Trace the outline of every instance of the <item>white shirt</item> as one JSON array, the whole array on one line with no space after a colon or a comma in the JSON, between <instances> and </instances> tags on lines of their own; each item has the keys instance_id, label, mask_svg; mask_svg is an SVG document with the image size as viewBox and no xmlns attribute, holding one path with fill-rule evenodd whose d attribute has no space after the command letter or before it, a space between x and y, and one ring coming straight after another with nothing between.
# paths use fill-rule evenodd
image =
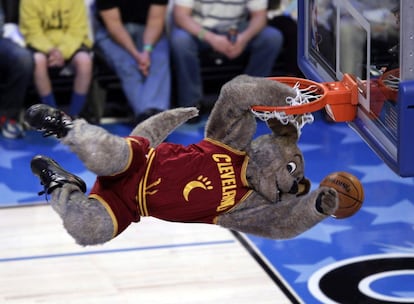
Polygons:
<instances>
[{"instance_id":1,"label":"white shirt","mask_svg":"<svg viewBox=\"0 0 414 304\"><path fill-rule=\"evenodd\" d=\"M268 2L267 0L235 0L215 1L185 0L174 0L174 4L194 9L192 13L194 20L206 28L213 29L223 30L239 23L247 20L250 12L263 10L267 10Z\"/></svg>"}]
</instances>

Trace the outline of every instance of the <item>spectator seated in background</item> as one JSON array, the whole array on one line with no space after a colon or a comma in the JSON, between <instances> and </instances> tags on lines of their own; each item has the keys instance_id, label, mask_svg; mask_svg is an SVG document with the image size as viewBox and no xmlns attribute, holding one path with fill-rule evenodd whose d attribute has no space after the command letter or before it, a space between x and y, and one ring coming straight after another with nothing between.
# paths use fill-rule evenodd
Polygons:
<instances>
[{"instance_id":1,"label":"spectator seated in background","mask_svg":"<svg viewBox=\"0 0 414 304\"><path fill-rule=\"evenodd\" d=\"M24 129L19 120L19 115L24 106L25 95L32 78L33 70L33 61L31 53L23 47L24 43L19 33L17 25L9 23L5 24L4 23L6 13L3 9L3 4L0 0L0 127L2 135L7 138L22 138L24 135Z\"/></svg>"},{"instance_id":2,"label":"spectator seated in background","mask_svg":"<svg viewBox=\"0 0 414 304\"><path fill-rule=\"evenodd\" d=\"M39 95L43 103L56 107L56 101L53 92L49 73L74 73L74 84L68 113L73 116L78 116L83 109L89 89L92 77L92 56L91 52L92 42L89 36L89 25L84 0L37 1L33 0L21 0L19 20L20 28L29 49L33 51L35 64L34 77L34 82Z\"/></svg>"},{"instance_id":3,"label":"spectator seated in background","mask_svg":"<svg viewBox=\"0 0 414 304\"><path fill-rule=\"evenodd\" d=\"M269 0L268 17L268 25L275 27L283 33L283 50L284 48L283 57L284 76L303 77L304 76L298 66L297 61L297 51L298 47L297 38L297 0Z\"/></svg>"},{"instance_id":4,"label":"spectator seated in background","mask_svg":"<svg viewBox=\"0 0 414 304\"><path fill-rule=\"evenodd\" d=\"M123 91L135 116L135 124L159 112L168 109L170 105L171 83L168 39L165 35L165 20L167 9L167 0L96 0L97 19L95 33L95 42L97 50L120 79Z\"/></svg>"},{"instance_id":5,"label":"spectator seated in background","mask_svg":"<svg viewBox=\"0 0 414 304\"><path fill-rule=\"evenodd\" d=\"M370 26L371 50L370 56L371 62L370 72L375 78L382 72L378 70L378 65L393 59L394 56L388 52L388 48L397 44L399 40L399 22L394 10L399 5L399 1L395 0L351 0L350 2L357 11L363 16ZM340 48L346 50L341 56L340 61L341 71L352 74L362 79L367 79L366 74L366 61L367 39L365 30L360 26L358 21L349 14L342 8L340 35ZM380 59L381 54L385 54L385 58Z\"/></svg>"},{"instance_id":6,"label":"spectator seated in background","mask_svg":"<svg viewBox=\"0 0 414 304\"><path fill-rule=\"evenodd\" d=\"M234 59L247 52L248 60L244 73L253 76L270 76L274 63L280 52L283 42L283 38L281 32L275 28L267 26L267 0L249 0L242 2L236 0L226 1L212 1L206 2L198 0L175 0L173 7L173 22L170 34L170 39L173 63L176 72L177 86L177 106L199 106L203 97L203 88L199 55L201 51L209 50L220 53L230 59Z\"/></svg>"}]
</instances>

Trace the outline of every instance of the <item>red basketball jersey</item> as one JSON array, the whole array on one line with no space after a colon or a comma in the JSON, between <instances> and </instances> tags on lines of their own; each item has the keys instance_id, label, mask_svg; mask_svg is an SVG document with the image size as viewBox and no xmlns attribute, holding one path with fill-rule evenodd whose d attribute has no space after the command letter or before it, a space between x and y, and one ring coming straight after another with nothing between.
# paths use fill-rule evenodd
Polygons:
<instances>
[{"instance_id":1,"label":"red basketball jersey","mask_svg":"<svg viewBox=\"0 0 414 304\"><path fill-rule=\"evenodd\" d=\"M206 139L198 143L187 146L169 143L162 143L155 149L151 149L147 140L140 137L127 137L132 153L128 168L119 174L109 177L98 177L96 182L91 192L91 196L98 199L105 205L112 216L118 234L132 222L137 222L141 216L151 216L169 221L208 223L214 223L218 215L229 210L248 196L251 191L246 180L246 171L248 160L247 154L210 139Z\"/></svg>"}]
</instances>

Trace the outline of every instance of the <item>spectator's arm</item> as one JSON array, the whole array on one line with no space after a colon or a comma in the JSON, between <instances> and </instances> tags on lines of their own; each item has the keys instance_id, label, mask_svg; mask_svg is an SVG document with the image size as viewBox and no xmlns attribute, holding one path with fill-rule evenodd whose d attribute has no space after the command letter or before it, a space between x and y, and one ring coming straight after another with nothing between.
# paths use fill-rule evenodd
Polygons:
<instances>
[{"instance_id":1,"label":"spectator's arm","mask_svg":"<svg viewBox=\"0 0 414 304\"><path fill-rule=\"evenodd\" d=\"M19 26L20 30L24 37L27 44L28 45L42 52L47 53L55 46L51 42L45 35L42 28L40 19L37 14L38 9L39 9L36 5L35 1L25 0L20 0L19 21Z\"/></svg>"},{"instance_id":2,"label":"spectator's arm","mask_svg":"<svg viewBox=\"0 0 414 304\"><path fill-rule=\"evenodd\" d=\"M218 47L223 45L223 41L220 39L216 39L218 35L203 28L202 25L195 21L192 16L192 8L175 4L173 10L174 21L176 25L180 27L194 36L198 37L199 39L204 40L212 46L216 50L221 52L224 51Z\"/></svg>"},{"instance_id":3,"label":"spectator's arm","mask_svg":"<svg viewBox=\"0 0 414 304\"><path fill-rule=\"evenodd\" d=\"M201 25L193 19L192 14L192 8L179 5L175 4L173 8L173 15L175 24L180 27L184 30L195 36L197 36L199 32L203 30L202 25Z\"/></svg>"},{"instance_id":4,"label":"spectator's arm","mask_svg":"<svg viewBox=\"0 0 414 304\"><path fill-rule=\"evenodd\" d=\"M167 9L167 5L151 5L148 15L145 29L143 39L144 44L149 45L154 45L158 41L162 34L165 28L165 21Z\"/></svg>"},{"instance_id":5,"label":"spectator's arm","mask_svg":"<svg viewBox=\"0 0 414 304\"><path fill-rule=\"evenodd\" d=\"M250 18L249 23L246 29L238 35L238 40L240 40L245 44L246 44L254 37L266 26L267 22L267 11L265 10L260 10L256 11L252 11L250 14Z\"/></svg>"},{"instance_id":6,"label":"spectator's arm","mask_svg":"<svg viewBox=\"0 0 414 304\"><path fill-rule=\"evenodd\" d=\"M24 39L21 33L17 24L13 23L5 23L4 26L3 37L11 40L22 47L25 47L26 44Z\"/></svg>"},{"instance_id":7,"label":"spectator's arm","mask_svg":"<svg viewBox=\"0 0 414 304\"><path fill-rule=\"evenodd\" d=\"M132 39L123 24L122 21L119 9L117 8L113 8L109 9L100 11L100 15L111 38L116 42L134 57L138 62L139 53Z\"/></svg>"},{"instance_id":8,"label":"spectator's arm","mask_svg":"<svg viewBox=\"0 0 414 304\"><path fill-rule=\"evenodd\" d=\"M3 29L3 27L5 22L4 18L5 18L3 9L1 1L0 2L0 33Z\"/></svg>"}]
</instances>

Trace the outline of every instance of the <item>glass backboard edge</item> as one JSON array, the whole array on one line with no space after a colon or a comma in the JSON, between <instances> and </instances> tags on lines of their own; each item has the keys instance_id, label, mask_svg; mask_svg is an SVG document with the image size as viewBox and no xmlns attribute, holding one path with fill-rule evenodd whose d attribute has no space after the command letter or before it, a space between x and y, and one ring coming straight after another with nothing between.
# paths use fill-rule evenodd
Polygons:
<instances>
[{"instance_id":1,"label":"glass backboard edge","mask_svg":"<svg viewBox=\"0 0 414 304\"><path fill-rule=\"evenodd\" d=\"M384 135L375 133L367 127L367 121L356 118L355 121L349 123L349 125L388 166L392 170L401 177L410 177L414 176L414 85L413 81L402 81L400 84L398 107L399 116L398 131L399 137L396 144L389 144L385 139L385 143L378 140L378 136L382 137ZM298 1L298 65L305 76L314 81L321 82L325 82L329 76L322 67L318 68L318 63L310 61L307 47L308 39L306 31L307 15L305 12L305 1ZM378 131L377 125L373 127L374 132Z\"/></svg>"},{"instance_id":2,"label":"glass backboard edge","mask_svg":"<svg viewBox=\"0 0 414 304\"><path fill-rule=\"evenodd\" d=\"M387 149L385 145L378 141L378 134L374 134L368 127L367 120L360 119L361 115L352 122L348 123L348 124L365 142L370 148L380 159L386 163L389 168L399 175L399 166L397 160L396 162L397 156L396 157L397 151L391 151ZM378 130L375 127L374 130Z\"/></svg>"},{"instance_id":3,"label":"glass backboard edge","mask_svg":"<svg viewBox=\"0 0 414 304\"><path fill-rule=\"evenodd\" d=\"M305 31L305 26L304 24L308 22L308 18L305 12L305 1L298 1L297 6L298 12L298 16L303 16L298 19L299 24L298 29L298 48L297 52L298 60L298 65L301 70L306 76L309 79L318 82L323 82L324 80L322 76L321 77L322 70L318 71L314 69L314 68L307 58L308 54L304 53L307 51L306 45L308 44L308 37Z\"/></svg>"},{"instance_id":4,"label":"glass backboard edge","mask_svg":"<svg viewBox=\"0 0 414 304\"><path fill-rule=\"evenodd\" d=\"M400 138L399 137L398 147L399 175L405 177L414 176L414 105L414 80L400 81L399 90L399 98L398 102L399 120L398 131Z\"/></svg>"}]
</instances>

